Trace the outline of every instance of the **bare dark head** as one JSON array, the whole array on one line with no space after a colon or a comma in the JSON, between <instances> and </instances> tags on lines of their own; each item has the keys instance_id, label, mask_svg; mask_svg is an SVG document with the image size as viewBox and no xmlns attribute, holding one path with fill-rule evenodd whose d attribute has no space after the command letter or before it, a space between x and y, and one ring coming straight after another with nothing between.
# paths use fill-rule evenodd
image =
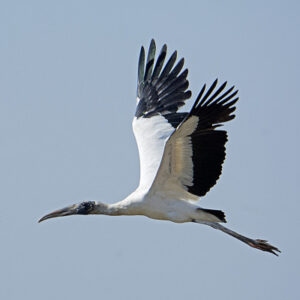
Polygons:
<instances>
[{"instance_id":1,"label":"bare dark head","mask_svg":"<svg viewBox=\"0 0 300 300\"><path fill-rule=\"evenodd\" d=\"M67 216L74 215L86 215L95 213L96 202L94 201L86 201L78 204L74 204L70 206L60 209L48 214L41 218L38 222L42 222L43 221L51 218Z\"/></svg>"}]
</instances>

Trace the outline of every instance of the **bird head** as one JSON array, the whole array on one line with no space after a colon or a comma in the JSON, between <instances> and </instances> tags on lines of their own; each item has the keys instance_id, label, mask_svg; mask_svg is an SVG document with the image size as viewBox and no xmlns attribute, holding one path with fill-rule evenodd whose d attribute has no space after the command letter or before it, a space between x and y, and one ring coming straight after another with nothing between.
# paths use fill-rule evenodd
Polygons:
<instances>
[{"instance_id":1,"label":"bird head","mask_svg":"<svg viewBox=\"0 0 300 300\"><path fill-rule=\"evenodd\" d=\"M87 201L80 203L71 205L62 209L57 210L42 217L38 222L42 222L43 221L51 218L67 216L74 215L84 215L91 214L93 213L95 209L96 203L95 201Z\"/></svg>"}]
</instances>

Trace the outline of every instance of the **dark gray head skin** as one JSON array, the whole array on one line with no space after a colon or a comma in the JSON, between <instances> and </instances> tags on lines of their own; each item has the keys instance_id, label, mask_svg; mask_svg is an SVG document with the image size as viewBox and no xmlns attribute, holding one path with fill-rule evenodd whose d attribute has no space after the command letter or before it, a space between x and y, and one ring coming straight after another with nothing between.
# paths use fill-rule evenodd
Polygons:
<instances>
[{"instance_id":1,"label":"dark gray head skin","mask_svg":"<svg viewBox=\"0 0 300 300\"><path fill-rule=\"evenodd\" d=\"M85 215L93 213L96 203L95 201L86 201L81 203L72 205L55 211L46 215L39 220L38 222L42 222L43 221L51 218L67 216L74 215Z\"/></svg>"}]
</instances>

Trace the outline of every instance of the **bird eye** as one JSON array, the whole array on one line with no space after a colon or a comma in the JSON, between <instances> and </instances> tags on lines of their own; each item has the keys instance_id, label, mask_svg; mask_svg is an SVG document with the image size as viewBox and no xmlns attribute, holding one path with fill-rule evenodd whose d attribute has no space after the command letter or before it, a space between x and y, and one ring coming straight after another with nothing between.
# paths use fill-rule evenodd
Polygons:
<instances>
[{"instance_id":1,"label":"bird eye","mask_svg":"<svg viewBox=\"0 0 300 300\"><path fill-rule=\"evenodd\" d=\"M78 212L76 213L81 214L88 214L94 207L94 202L90 201L85 202L81 203L79 207L78 208Z\"/></svg>"}]
</instances>

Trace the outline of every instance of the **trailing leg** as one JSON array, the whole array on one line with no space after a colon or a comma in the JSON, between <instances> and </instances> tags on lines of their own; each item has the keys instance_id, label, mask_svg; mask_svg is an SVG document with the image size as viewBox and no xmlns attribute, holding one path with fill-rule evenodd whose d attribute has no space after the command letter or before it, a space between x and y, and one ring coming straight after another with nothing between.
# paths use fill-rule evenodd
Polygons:
<instances>
[{"instance_id":1,"label":"trailing leg","mask_svg":"<svg viewBox=\"0 0 300 300\"><path fill-rule=\"evenodd\" d=\"M278 256L278 252L282 252L277 248L269 244L266 240L256 239L252 239L242 235L229 229L218 223L210 222L200 222L196 221L196 223L207 225L215 229L222 231L227 234L241 241L254 248L256 248L263 251L269 252L277 256Z\"/></svg>"}]
</instances>

